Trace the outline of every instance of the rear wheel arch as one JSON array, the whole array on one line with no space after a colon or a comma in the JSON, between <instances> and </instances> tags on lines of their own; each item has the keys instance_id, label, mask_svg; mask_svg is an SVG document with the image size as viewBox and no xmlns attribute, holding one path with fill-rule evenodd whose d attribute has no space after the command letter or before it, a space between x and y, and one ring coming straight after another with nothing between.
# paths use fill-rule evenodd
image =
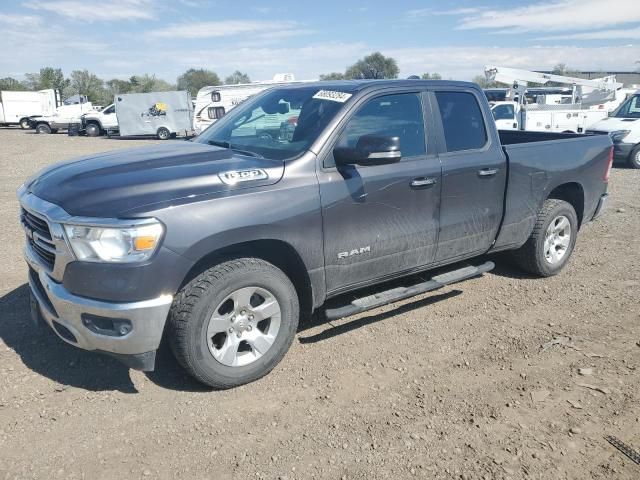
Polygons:
<instances>
[{"instance_id":1,"label":"rear wheel arch","mask_svg":"<svg viewBox=\"0 0 640 480\"><path fill-rule=\"evenodd\" d=\"M569 182L555 187L546 198L549 199L554 199L563 200L572 205L576 213L579 227L582 225L584 212L585 200L584 189L581 184L574 182Z\"/></svg>"}]
</instances>

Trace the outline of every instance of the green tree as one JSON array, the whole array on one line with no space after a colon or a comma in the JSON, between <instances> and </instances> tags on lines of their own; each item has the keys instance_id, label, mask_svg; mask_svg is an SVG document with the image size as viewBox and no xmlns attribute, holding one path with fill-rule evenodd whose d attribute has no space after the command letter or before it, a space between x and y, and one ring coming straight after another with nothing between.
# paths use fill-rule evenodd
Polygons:
<instances>
[{"instance_id":1,"label":"green tree","mask_svg":"<svg viewBox=\"0 0 640 480\"><path fill-rule=\"evenodd\" d=\"M47 67L42 67L38 73L29 73L25 74L25 78L24 85L30 90L55 89L63 90L69 85L70 81L69 79L65 79L63 72L60 68Z\"/></svg>"},{"instance_id":2,"label":"green tree","mask_svg":"<svg viewBox=\"0 0 640 480\"><path fill-rule=\"evenodd\" d=\"M325 74L321 74L319 77L320 80L342 80L346 77L343 73L337 72L330 72L332 73Z\"/></svg>"},{"instance_id":3,"label":"green tree","mask_svg":"<svg viewBox=\"0 0 640 480\"><path fill-rule=\"evenodd\" d=\"M495 88L500 86L501 85L497 82L489 80L483 75L478 75L474 77L473 76L472 82L476 83L477 84L482 88Z\"/></svg>"},{"instance_id":4,"label":"green tree","mask_svg":"<svg viewBox=\"0 0 640 480\"><path fill-rule=\"evenodd\" d=\"M442 76L438 73L432 73L426 72L428 73L424 73L421 75L421 79L426 80L441 80L442 78Z\"/></svg>"},{"instance_id":5,"label":"green tree","mask_svg":"<svg viewBox=\"0 0 640 480\"><path fill-rule=\"evenodd\" d=\"M25 85L21 82L11 77L0 78L0 90L15 91L19 91L26 90Z\"/></svg>"},{"instance_id":6,"label":"green tree","mask_svg":"<svg viewBox=\"0 0 640 480\"><path fill-rule=\"evenodd\" d=\"M225 84L242 84L251 82L250 77L245 73L244 73L237 70L225 78Z\"/></svg>"},{"instance_id":7,"label":"green tree","mask_svg":"<svg viewBox=\"0 0 640 480\"><path fill-rule=\"evenodd\" d=\"M88 70L75 70L71 73L69 85L64 89L63 94L65 98L67 98L75 94L86 95L91 102L98 104L110 103L111 102L104 87L104 82L94 74L89 72Z\"/></svg>"},{"instance_id":8,"label":"green tree","mask_svg":"<svg viewBox=\"0 0 640 480\"><path fill-rule=\"evenodd\" d=\"M185 90L194 95L203 87L208 86L221 85L220 79L216 73L210 70L202 69L192 69L194 68L188 70L177 78L177 90Z\"/></svg>"},{"instance_id":9,"label":"green tree","mask_svg":"<svg viewBox=\"0 0 640 480\"><path fill-rule=\"evenodd\" d=\"M391 57L386 57L379 52L375 52L358 61L347 69L344 76L348 79L390 79L397 78L399 71L396 60Z\"/></svg>"}]
</instances>

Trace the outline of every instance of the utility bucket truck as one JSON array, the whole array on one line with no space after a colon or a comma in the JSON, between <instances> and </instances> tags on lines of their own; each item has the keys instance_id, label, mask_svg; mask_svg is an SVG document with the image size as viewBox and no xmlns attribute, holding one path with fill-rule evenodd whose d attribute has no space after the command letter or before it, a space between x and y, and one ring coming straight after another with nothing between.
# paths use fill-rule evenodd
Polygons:
<instances>
[{"instance_id":1,"label":"utility bucket truck","mask_svg":"<svg viewBox=\"0 0 640 480\"><path fill-rule=\"evenodd\" d=\"M608 116L608 112L604 107L605 103L615 99L616 91L622 88L623 84L616 82L614 75L592 80L495 66L485 66L485 74L488 80L507 84L511 86L507 97L515 100L495 102L491 108L498 130L518 130L575 133L584 133L591 125ZM527 103L528 84L533 83L545 85L550 82L566 85L571 88L570 98L560 99L561 103L555 103L556 97L537 96L538 103Z\"/></svg>"},{"instance_id":2,"label":"utility bucket truck","mask_svg":"<svg viewBox=\"0 0 640 480\"><path fill-rule=\"evenodd\" d=\"M23 129L29 129L29 119L36 116L50 115L54 113L57 107L61 104L59 91L52 89L46 89L35 92L25 91L4 91L0 92L0 125L19 125Z\"/></svg>"}]
</instances>

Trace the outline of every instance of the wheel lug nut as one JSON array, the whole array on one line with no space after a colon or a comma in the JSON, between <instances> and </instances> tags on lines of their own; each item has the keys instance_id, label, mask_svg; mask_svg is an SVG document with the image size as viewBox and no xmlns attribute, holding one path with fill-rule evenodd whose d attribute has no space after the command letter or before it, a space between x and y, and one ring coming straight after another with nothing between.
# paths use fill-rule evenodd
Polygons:
<instances>
[{"instance_id":1,"label":"wheel lug nut","mask_svg":"<svg viewBox=\"0 0 640 480\"><path fill-rule=\"evenodd\" d=\"M233 328L229 328L229 331L228 329L229 333L233 333L234 329Z\"/></svg>"},{"instance_id":2,"label":"wheel lug nut","mask_svg":"<svg viewBox=\"0 0 640 480\"><path fill-rule=\"evenodd\" d=\"M254 316L252 315L250 315L249 318L249 320L254 320Z\"/></svg>"},{"instance_id":3,"label":"wheel lug nut","mask_svg":"<svg viewBox=\"0 0 640 480\"><path fill-rule=\"evenodd\" d=\"M248 331L251 331L252 330L252 326L250 324L247 328Z\"/></svg>"},{"instance_id":4,"label":"wheel lug nut","mask_svg":"<svg viewBox=\"0 0 640 480\"><path fill-rule=\"evenodd\" d=\"M246 313L245 309L244 311L243 309L241 312L241 315L245 315Z\"/></svg>"}]
</instances>

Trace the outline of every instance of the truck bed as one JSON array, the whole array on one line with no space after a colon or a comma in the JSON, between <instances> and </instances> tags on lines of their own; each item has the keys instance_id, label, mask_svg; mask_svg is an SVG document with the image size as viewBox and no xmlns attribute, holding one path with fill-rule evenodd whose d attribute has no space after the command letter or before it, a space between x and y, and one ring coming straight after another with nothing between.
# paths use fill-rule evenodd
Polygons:
<instances>
[{"instance_id":1,"label":"truck bed","mask_svg":"<svg viewBox=\"0 0 640 480\"><path fill-rule=\"evenodd\" d=\"M555 140L569 139L586 136L582 134L570 133L540 132L513 130L498 130L499 135L502 146L525 143L541 142Z\"/></svg>"}]
</instances>

